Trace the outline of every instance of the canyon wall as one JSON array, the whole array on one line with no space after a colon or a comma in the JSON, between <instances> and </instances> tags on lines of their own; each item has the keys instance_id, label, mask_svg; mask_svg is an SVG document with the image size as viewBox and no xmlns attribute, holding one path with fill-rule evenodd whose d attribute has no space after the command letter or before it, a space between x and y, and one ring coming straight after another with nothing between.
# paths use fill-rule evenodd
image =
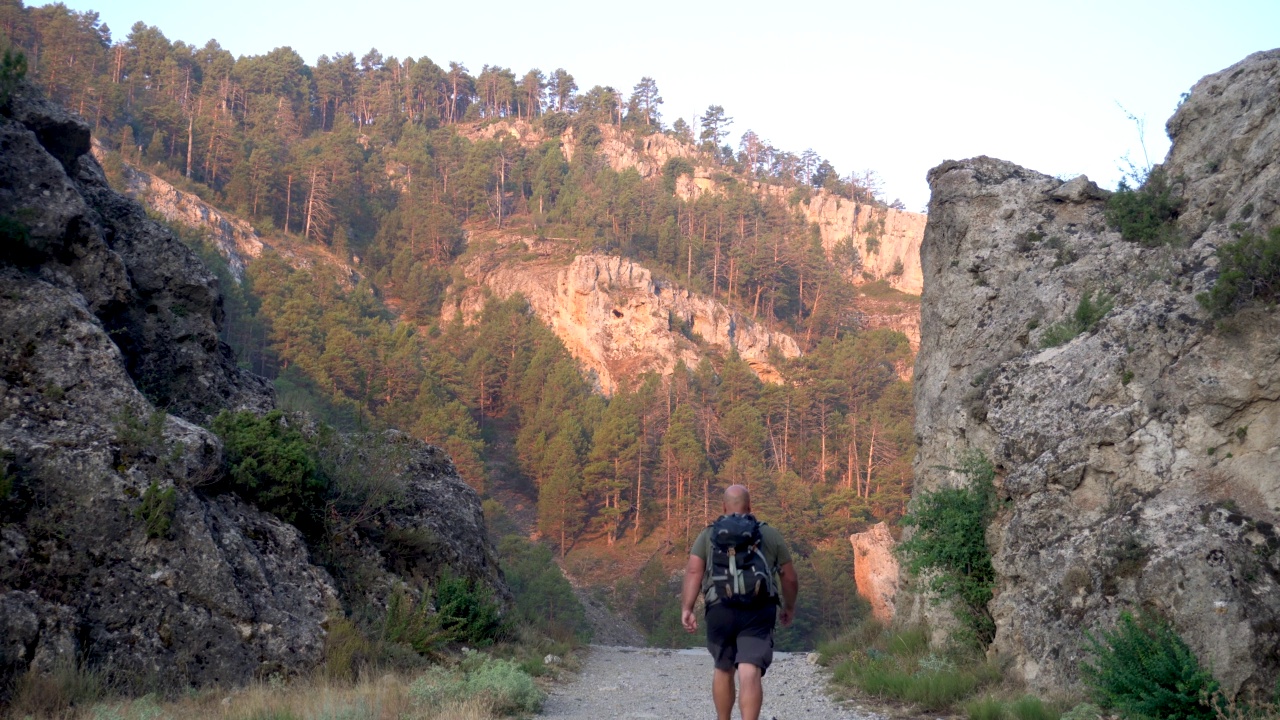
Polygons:
<instances>
[{"instance_id":1,"label":"canyon wall","mask_svg":"<svg viewBox=\"0 0 1280 720\"><path fill-rule=\"evenodd\" d=\"M446 298L442 316L447 323L459 312L468 322L480 314L487 292L504 299L520 293L528 302L532 312L550 327L582 365L601 392L610 395L623 379L634 378L648 371L669 375L680 361L694 368L702 358L695 337L724 352L735 350L764 381L781 382L781 377L774 364L774 354L786 359L801 354L793 337L771 330L719 302L653 277L652 271L627 258L597 254L565 256L554 243L507 237L496 251L477 253L463 265L466 277L474 284Z\"/></svg>"},{"instance_id":2,"label":"canyon wall","mask_svg":"<svg viewBox=\"0 0 1280 720\"><path fill-rule=\"evenodd\" d=\"M1271 693L1280 667L1280 490L1280 314L1274 306L1253 306L1217 323L1196 300L1218 277L1215 249L1244 232L1263 232L1280 223L1280 50L1255 55L1196 84L1167 126L1174 145L1163 165L1184 203L1175 244L1148 247L1122 239L1104 219L1107 194L1082 177L1067 182L988 157L942 163L928 174L932 195L922 249L923 285L920 350L915 367L916 494L965 480L948 468L967 450L978 449L994 463L1001 503L987 535L998 580L990 610L997 626L992 650L1035 690L1061 689L1078 683L1085 633L1113 625L1122 610L1158 612L1167 618L1232 695L1244 688ZM1074 314L1082 298L1102 294L1114 305L1095 327L1053 348L1044 339ZM944 607L910 600L906 594L898 612L925 616L939 629L948 625Z\"/></svg>"}]
</instances>

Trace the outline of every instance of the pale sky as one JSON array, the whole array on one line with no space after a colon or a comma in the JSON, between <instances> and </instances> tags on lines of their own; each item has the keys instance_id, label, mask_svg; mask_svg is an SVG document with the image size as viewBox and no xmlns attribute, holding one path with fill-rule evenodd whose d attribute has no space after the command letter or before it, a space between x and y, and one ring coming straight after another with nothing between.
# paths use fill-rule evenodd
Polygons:
<instances>
[{"instance_id":1,"label":"pale sky","mask_svg":"<svg viewBox=\"0 0 1280 720\"><path fill-rule=\"evenodd\" d=\"M730 141L749 128L776 146L798 153L810 147L845 172L870 168L881 174L886 199L901 198L911 210L921 210L929 198L925 172L944 160L988 154L1054 175L1086 174L1109 188L1119 179L1118 160L1127 153L1141 163L1137 130L1118 105L1147 120L1147 153L1157 163L1169 147L1163 126L1180 98L1202 76L1225 68L1253 52L1280 47L1280 0L1140 0L869 2L602 3L490 0L482 2L227 0L211 3L168 0L64 0L74 10L97 10L119 40L139 20L159 27L168 38L202 46L211 37L235 55L260 54L287 44L313 65L318 55L352 51L358 57L374 46L386 56L427 56L442 66L455 59L477 74L486 63L515 70L567 68L583 90L599 83L628 91L644 75L654 77L662 93L664 120L689 119L717 103L735 120Z\"/></svg>"}]
</instances>

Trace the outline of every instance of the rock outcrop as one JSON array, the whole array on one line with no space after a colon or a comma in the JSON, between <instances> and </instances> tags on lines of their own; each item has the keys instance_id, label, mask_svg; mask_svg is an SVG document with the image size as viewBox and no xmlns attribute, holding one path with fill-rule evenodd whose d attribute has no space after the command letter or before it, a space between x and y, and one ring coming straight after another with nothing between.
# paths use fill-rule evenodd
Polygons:
<instances>
[{"instance_id":1,"label":"rock outcrop","mask_svg":"<svg viewBox=\"0 0 1280 720\"><path fill-rule=\"evenodd\" d=\"M849 538L854 551L854 578L858 594L870 603L873 618L887 625L892 621L895 615L895 601L899 585L899 563L894 551L896 543L886 524L881 521L864 532L852 534Z\"/></svg>"},{"instance_id":2,"label":"rock outcrop","mask_svg":"<svg viewBox=\"0 0 1280 720\"><path fill-rule=\"evenodd\" d=\"M1084 178L1066 182L987 157L943 163L928 174L932 195L923 248L922 343L916 364L916 493L962 480L946 470L964 450L977 449L993 460L1002 504L988 535L998 580L990 610L997 626L993 650L1035 689L1063 688L1077 682L1084 632L1113 624L1121 610L1154 610L1167 617L1232 695L1245 687L1270 692L1280 671L1280 542L1273 525L1280 517L1280 315L1274 307L1250 307L1224 324L1215 323L1195 300L1217 277L1214 250L1243 228L1261 232L1280 222L1280 50L1257 54L1197 84L1167 126L1174 143L1164 166L1186 204L1178 224L1183 244L1150 249L1124 240L1104 221L1105 193ZM1089 294L1106 293L1114 306L1095 327L1057 347L1043 347L1042 338ZM925 614L941 613L941 607L923 604Z\"/></svg>"},{"instance_id":3,"label":"rock outcrop","mask_svg":"<svg viewBox=\"0 0 1280 720\"><path fill-rule=\"evenodd\" d=\"M479 254L464 266L466 276L477 284L446 300L443 318L447 321L460 311L466 320L479 316L486 290L501 299L520 294L529 302L530 309L552 329L593 378L601 392L610 395L622 380L651 371L669 375L680 361L695 367L701 358L692 335L723 351L736 350L763 380L777 382L782 378L773 364L774 352L787 359L801 354L795 340L784 333L772 331L718 302L655 278L648 269L630 259L593 253L566 258L555 256L552 244L508 238L502 251ZM543 245L549 246L536 260L512 259L511 248L538 250Z\"/></svg>"},{"instance_id":4,"label":"rock outcrop","mask_svg":"<svg viewBox=\"0 0 1280 720\"><path fill-rule=\"evenodd\" d=\"M257 231L245 220L225 213L213 207L194 194L179 190L165 180L126 163L121 163L121 174L124 185L123 191L126 196L144 203L150 209L171 222L208 231L207 235L227 261L232 272L237 279L242 279L247 261L259 257L265 248ZM95 140L90 151L100 164L106 159L106 149Z\"/></svg>"},{"instance_id":5,"label":"rock outcrop","mask_svg":"<svg viewBox=\"0 0 1280 720\"><path fill-rule=\"evenodd\" d=\"M109 159L107 150L94 139L91 149L93 156L101 163L118 161L122 193L171 223L191 228L201 233L227 261L231 273L237 281L242 281L247 264L267 251L274 252L295 268L307 268L317 265L337 270L336 279L349 287L359 282L360 276L354 267L322 244L296 240L287 236L277 236L265 241L248 221L214 207L195 194L181 190L161 177L115 157Z\"/></svg>"},{"instance_id":6,"label":"rock outcrop","mask_svg":"<svg viewBox=\"0 0 1280 720\"><path fill-rule=\"evenodd\" d=\"M883 280L899 291L914 295L921 293L920 247L927 217L922 214L854 201L824 190L815 190L809 198L798 202L796 208L808 222L818 226L824 248L830 257L835 257L835 247L848 238L859 253L860 266L849 270L855 283ZM594 151L618 173L632 168L643 178L659 178L668 160L682 158L693 167L692 175L681 175L676 181L675 194L686 200L719 190L726 171L724 167L700 164L708 158L695 147L662 132L643 136L608 124L598 125L600 140ZM466 136L475 140L507 135L532 148L547 137L524 120L505 120L465 131ZM789 202L794 188L748 180L757 193ZM566 159L572 160L579 146L578 132L572 126L562 133L560 140Z\"/></svg>"},{"instance_id":7,"label":"rock outcrop","mask_svg":"<svg viewBox=\"0 0 1280 720\"><path fill-rule=\"evenodd\" d=\"M112 192L91 154L88 126L24 88L0 119L0 693L9 692L17 675L83 662L113 681L148 686L231 684L269 675L310 672L323 657L326 620L345 601L296 528L230 495L209 492L224 473L221 440L202 425L224 409L269 410L275 403L269 383L240 369L218 335L222 312L218 283L192 252L132 201ZM403 501L371 525L371 532L414 531L399 555L375 550L373 560L398 578L418 575L406 562L424 562L485 580L505 593L484 528L479 502L439 450L408 440L400 473Z\"/></svg>"}]
</instances>

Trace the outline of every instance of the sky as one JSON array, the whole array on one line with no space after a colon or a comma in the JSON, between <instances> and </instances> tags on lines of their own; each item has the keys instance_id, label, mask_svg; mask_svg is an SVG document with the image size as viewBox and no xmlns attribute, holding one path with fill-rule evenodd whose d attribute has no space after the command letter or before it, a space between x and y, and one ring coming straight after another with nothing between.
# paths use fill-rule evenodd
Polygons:
<instances>
[{"instance_id":1,"label":"sky","mask_svg":"<svg viewBox=\"0 0 1280 720\"><path fill-rule=\"evenodd\" d=\"M1158 163L1169 149L1164 124L1184 94L1202 77L1228 67L1253 52L1280 47L1280 0L1148 0L886 1L617 3L489 0L485 2L285 0L220 0L214 4L163 0L63 0L73 10L97 10L119 40L137 20L160 28L168 38L202 46L211 38L235 55L253 55L289 45L312 65L321 54L378 49L385 57L427 56L441 66L457 60L477 74L486 63L510 68L519 76L530 68L569 70L583 90L599 83L629 91L642 76L653 76L662 92L664 121L690 120L716 103L733 119L730 143L749 128L778 148L798 153L810 147L844 173L869 169L880 175L886 200L901 198L910 210L922 210L928 201L927 170L943 161L987 154L1062 178L1084 173L1108 188L1121 178L1122 157L1145 164L1138 124L1144 125L1146 157Z\"/></svg>"}]
</instances>

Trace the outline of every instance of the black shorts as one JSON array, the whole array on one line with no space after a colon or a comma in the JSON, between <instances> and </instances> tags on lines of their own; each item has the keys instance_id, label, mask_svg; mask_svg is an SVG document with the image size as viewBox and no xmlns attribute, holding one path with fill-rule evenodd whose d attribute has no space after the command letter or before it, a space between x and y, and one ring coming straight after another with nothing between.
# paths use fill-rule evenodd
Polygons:
<instances>
[{"instance_id":1,"label":"black shorts","mask_svg":"<svg viewBox=\"0 0 1280 720\"><path fill-rule=\"evenodd\" d=\"M772 662L773 650L773 631L776 620L777 606L771 603L762 607L745 609L727 607L722 603L715 603L707 608L705 617L708 649L714 659L715 668L732 673L741 662L759 667L763 676Z\"/></svg>"}]
</instances>

